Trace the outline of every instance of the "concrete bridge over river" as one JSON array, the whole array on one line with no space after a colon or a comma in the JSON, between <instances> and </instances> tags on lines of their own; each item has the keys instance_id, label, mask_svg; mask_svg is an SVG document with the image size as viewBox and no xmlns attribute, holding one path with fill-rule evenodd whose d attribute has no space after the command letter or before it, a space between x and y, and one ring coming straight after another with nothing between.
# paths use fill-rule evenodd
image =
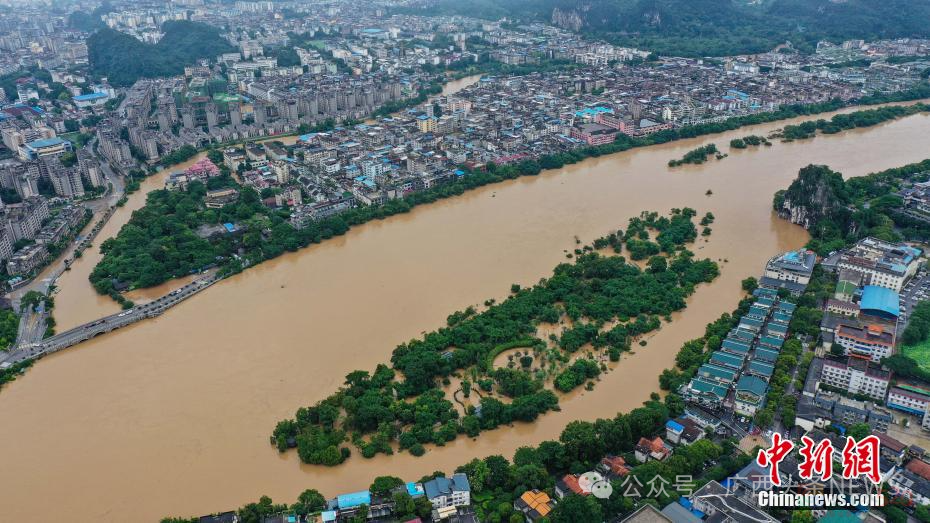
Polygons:
<instances>
[{"instance_id":1,"label":"concrete bridge over river","mask_svg":"<svg viewBox=\"0 0 930 523\"><path fill-rule=\"evenodd\" d=\"M44 339L40 342L21 345L10 351L4 357L0 356L0 363L9 364L36 358L65 349L95 337L149 318L159 316L168 309L199 292L205 290L218 280L213 274L205 278L194 281L153 301L135 307L131 309L86 323Z\"/></svg>"}]
</instances>

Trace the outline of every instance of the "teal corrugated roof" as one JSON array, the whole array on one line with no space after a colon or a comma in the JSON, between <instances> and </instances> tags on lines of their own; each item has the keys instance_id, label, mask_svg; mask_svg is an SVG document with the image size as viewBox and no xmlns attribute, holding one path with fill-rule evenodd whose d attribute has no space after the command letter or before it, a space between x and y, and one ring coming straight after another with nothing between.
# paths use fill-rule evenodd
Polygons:
<instances>
[{"instance_id":1,"label":"teal corrugated roof","mask_svg":"<svg viewBox=\"0 0 930 523\"><path fill-rule=\"evenodd\" d=\"M761 317L764 318L768 313L768 308L752 305L748 311L748 315Z\"/></svg>"},{"instance_id":2,"label":"teal corrugated roof","mask_svg":"<svg viewBox=\"0 0 930 523\"><path fill-rule=\"evenodd\" d=\"M750 342L755 339L756 333L743 329L738 328L733 330L729 333L729 337L747 342Z\"/></svg>"},{"instance_id":3,"label":"teal corrugated roof","mask_svg":"<svg viewBox=\"0 0 930 523\"><path fill-rule=\"evenodd\" d=\"M735 370L724 367L711 364L704 364L698 370L698 375L702 377L728 383L732 383L736 379L737 373Z\"/></svg>"},{"instance_id":4,"label":"teal corrugated roof","mask_svg":"<svg viewBox=\"0 0 930 523\"><path fill-rule=\"evenodd\" d=\"M753 296L758 297L756 298L765 297L774 299L777 295L777 290L759 287L753 291Z\"/></svg>"},{"instance_id":5,"label":"teal corrugated roof","mask_svg":"<svg viewBox=\"0 0 930 523\"><path fill-rule=\"evenodd\" d=\"M774 370L774 365L760 360L751 360L747 368L752 373L761 375L765 377L769 377L773 374Z\"/></svg>"},{"instance_id":6,"label":"teal corrugated roof","mask_svg":"<svg viewBox=\"0 0 930 523\"><path fill-rule=\"evenodd\" d=\"M759 297L754 304L765 307L770 307L774 305L775 304L775 300L771 298L763 297Z\"/></svg>"},{"instance_id":7,"label":"teal corrugated roof","mask_svg":"<svg viewBox=\"0 0 930 523\"><path fill-rule=\"evenodd\" d=\"M788 328L787 324L782 323L778 322L769 322L765 329L769 331L782 334L786 333Z\"/></svg>"},{"instance_id":8,"label":"teal corrugated roof","mask_svg":"<svg viewBox=\"0 0 930 523\"><path fill-rule=\"evenodd\" d=\"M737 392L748 392L758 396L763 396L767 388L767 382L759 377L746 375L740 378L736 386Z\"/></svg>"},{"instance_id":9,"label":"teal corrugated roof","mask_svg":"<svg viewBox=\"0 0 930 523\"><path fill-rule=\"evenodd\" d=\"M764 345L780 350L784 342L784 339L772 336L761 336L758 342L762 345Z\"/></svg>"},{"instance_id":10,"label":"teal corrugated roof","mask_svg":"<svg viewBox=\"0 0 930 523\"><path fill-rule=\"evenodd\" d=\"M720 351L715 351L711 357L711 363L718 365L726 366L738 369L742 367L744 361L743 357L731 353Z\"/></svg>"},{"instance_id":11,"label":"teal corrugated roof","mask_svg":"<svg viewBox=\"0 0 930 523\"><path fill-rule=\"evenodd\" d=\"M746 354L750 350L750 346L746 343L742 343L737 340L730 339L724 340L721 347L725 350L739 354Z\"/></svg>"},{"instance_id":12,"label":"teal corrugated roof","mask_svg":"<svg viewBox=\"0 0 930 523\"><path fill-rule=\"evenodd\" d=\"M757 348L752 356L751 360L759 360L767 362L774 362L777 360L778 354L776 351L763 348Z\"/></svg>"},{"instance_id":13,"label":"teal corrugated roof","mask_svg":"<svg viewBox=\"0 0 930 523\"><path fill-rule=\"evenodd\" d=\"M690 381L689 387L693 390L703 394L711 394L715 396L720 400L725 399L727 392L726 388L714 382L702 379L698 376Z\"/></svg>"},{"instance_id":14,"label":"teal corrugated roof","mask_svg":"<svg viewBox=\"0 0 930 523\"><path fill-rule=\"evenodd\" d=\"M796 305L792 303L783 301L778 304L778 308L784 311L791 313L796 309Z\"/></svg>"}]
</instances>

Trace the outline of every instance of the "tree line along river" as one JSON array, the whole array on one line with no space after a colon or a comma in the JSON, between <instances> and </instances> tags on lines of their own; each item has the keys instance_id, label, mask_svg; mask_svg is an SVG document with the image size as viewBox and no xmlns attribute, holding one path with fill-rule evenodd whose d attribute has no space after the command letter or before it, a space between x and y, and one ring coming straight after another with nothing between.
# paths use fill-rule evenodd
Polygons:
<instances>
[{"instance_id":1,"label":"tree line along river","mask_svg":"<svg viewBox=\"0 0 930 523\"><path fill-rule=\"evenodd\" d=\"M228 279L161 316L46 358L0 394L0 446L4 453L4 473L0 479L0 499L10 520L153 521L164 515L195 515L233 508L264 494L289 503L305 488L316 488L329 496L366 487L374 476L388 474L414 479L435 470L449 471L472 457L500 453L509 456L519 446L557 437L568 420L607 417L636 407L658 388L658 374L671 365L680 344L703 333L704 325L735 306L743 277L759 274L767 258L805 244L806 232L772 215L772 194L788 185L801 167L810 163L826 164L850 177L924 159L930 150L930 116L922 114L873 127L753 150L731 151L728 159L669 169L666 162L707 143L725 144L746 134L766 134L790 122L784 121L592 159L555 171L489 186L394 217L355 228L346 235L263 264ZM717 216L709 242L693 247L698 256L720 260L722 275L689 298L689 307L629 355L591 391L580 391L561 399L562 412L548 413L533 424L518 424L428 450L420 459L405 453L365 460L357 454L337 468L300 465L294 452L279 455L267 438L275 423L334 391L348 372L387 361L395 345L441 325L448 314L489 298L504 298L512 283L528 285L547 275L575 246L575 236L586 242L621 226L645 209L661 211L686 206ZM101 316L97 297L66 299L73 286L90 286L86 278L96 255L89 250L65 279L56 306L60 324ZM98 243L121 225L116 215ZM127 209L140 205L144 190L130 198Z\"/></svg>"}]
</instances>

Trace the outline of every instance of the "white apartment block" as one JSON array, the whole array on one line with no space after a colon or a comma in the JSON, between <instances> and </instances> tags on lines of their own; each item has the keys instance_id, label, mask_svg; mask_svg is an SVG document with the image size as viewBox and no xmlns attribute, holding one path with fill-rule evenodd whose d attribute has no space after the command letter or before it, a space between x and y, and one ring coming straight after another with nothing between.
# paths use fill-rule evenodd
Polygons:
<instances>
[{"instance_id":1,"label":"white apartment block","mask_svg":"<svg viewBox=\"0 0 930 523\"><path fill-rule=\"evenodd\" d=\"M830 386L844 390L852 394L864 394L880 401L884 401L890 381L891 373L865 360L856 358L849 358L848 362L840 362L827 359L824 362L821 375L821 381Z\"/></svg>"},{"instance_id":2,"label":"white apartment block","mask_svg":"<svg viewBox=\"0 0 930 523\"><path fill-rule=\"evenodd\" d=\"M841 270L845 269L862 274L865 284L884 287L899 293L905 282L917 271L919 265L918 260L921 250L902 244L894 244L869 237L861 240L854 246L841 255L837 268Z\"/></svg>"},{"instance_id":3,"label":"white apartment block","mask_svg":"<svg viewBox=\"0 0 930 523\"><path fill-rule=\"evenodd\" d=\"M869 357L873 362L878 362L883 358L891 355L894 347L894 340L892 334L884 331L880 326L870 325L865 328L859 328L854 326L839 324L835 330L835 342L843 347L847 355Z\"/></svg>"},{"instance_id":4,"label":"white apartment block","mask_svg":"<svg viewBox=\"0 0 930 523\"><path fill-rule=\"evenodd\" d=\"M930 430L930 392L916 387L905 385L893 387L889 390L886 405L890 408L906 412L921 418L923 428Z\"/></svg>"}]
</instances>

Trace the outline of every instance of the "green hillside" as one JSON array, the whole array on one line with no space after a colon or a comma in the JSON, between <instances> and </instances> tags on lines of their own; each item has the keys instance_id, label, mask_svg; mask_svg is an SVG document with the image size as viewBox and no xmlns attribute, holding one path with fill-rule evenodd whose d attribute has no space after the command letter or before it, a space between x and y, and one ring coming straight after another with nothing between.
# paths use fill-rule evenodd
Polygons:
<instances>
[{"instance_id":1,"label":"green hillside","mask_svg":"<svg viewBox=\"0 0 930 523\"><path fill-rule=\"evenodd\" d=\"M236 49L220 36L218 29L203 23L184 21L168 21L163 24L164 37L156 44L146 44L127 34L108 28L100 29L87 40L91 72L96 75L106 76L113 85L120 86L130 85L140 78L148 77L172 76L182 73L185 66L193 64L200 58L214 58L222 53L231 52Z\"/></svg>"},{"instance_id":2,"label":"green hillside","mask_svg":"<svg viewBox=\"0 0 930 523\"><path fill-rule=\"evenodd\" d=\"M621 44L640 46L660 53L691 56L732 54L764 51L788 40L801 50L811 51L818 40L826 38L837 40L853 38L872 39L930 35L930 0L590 0L516 0L504 3L487 0L437 0L441 11L495 18L506 16L523 20L544 20L581 32L593 33Z\"/></svg>"}]
</instances>

